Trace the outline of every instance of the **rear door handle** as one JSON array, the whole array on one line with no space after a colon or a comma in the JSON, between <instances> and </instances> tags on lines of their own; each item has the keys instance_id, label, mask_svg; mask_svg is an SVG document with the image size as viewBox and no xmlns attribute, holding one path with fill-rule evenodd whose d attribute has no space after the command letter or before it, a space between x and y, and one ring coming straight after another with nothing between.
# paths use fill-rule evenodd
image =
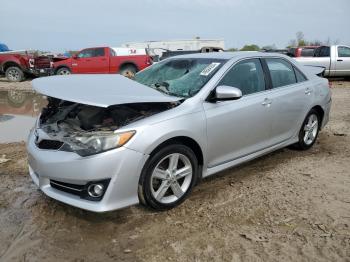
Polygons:
<instances>
[{"instance_id":1,"label":"rear door handle","mask_svg":"<svg viewBox=\"0 0 350 262\"><path fill-rule=\"evenodd\" d=\"M262 105L268 107L272 104L272 100L268 98L265 98L263 102L262 101Z\"/></svg>"},{"instance_id":2,"label":"rear door handle","mask_svg":"<svg viewBox=\"0 0 350 262\"><path fill-rule=\"evenodd\" d=\"M340 59L337 59L338 62L342 62L344 60Z\"/></svg>"},{"instance_id":3,"label":"rear door handle","mask_svg":"<svg viewBox=\"0 0 350 262\"><path fill-rule=\"evenodd\" d=\"M312 92L310 88L306 88L305 90L305 94L308 95L312 94L310 93Z\"/></svg>"}]
</instances>

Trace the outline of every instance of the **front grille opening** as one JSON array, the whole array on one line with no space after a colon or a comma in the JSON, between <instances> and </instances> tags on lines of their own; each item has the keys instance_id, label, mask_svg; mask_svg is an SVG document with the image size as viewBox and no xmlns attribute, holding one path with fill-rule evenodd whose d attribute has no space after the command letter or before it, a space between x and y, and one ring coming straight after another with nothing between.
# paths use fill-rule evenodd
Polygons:
<instances>
[{"instance_id":1,"label":"front grille opening","mask_svg":"<svg viewBox=\"0 0 350 262\"><path fill-rule=\"evenodd\" d=\"M60 141L54 140L42 140L36 145L41 149L49 149L56 150L60 149L63 145L64 143Z\"/></svg>"},{"instance_id":2,"label":"front grille opening","mask_svg":"<svg viewBox=\"0 0 350 262\"><path fill-rule=\"evenodd\" d=\"M82 192L84 189L85 185L81 185L66 183L54 180L50 180L50 183L51 187L64 192L80 196Z\"/></svg>"}]
</instances>

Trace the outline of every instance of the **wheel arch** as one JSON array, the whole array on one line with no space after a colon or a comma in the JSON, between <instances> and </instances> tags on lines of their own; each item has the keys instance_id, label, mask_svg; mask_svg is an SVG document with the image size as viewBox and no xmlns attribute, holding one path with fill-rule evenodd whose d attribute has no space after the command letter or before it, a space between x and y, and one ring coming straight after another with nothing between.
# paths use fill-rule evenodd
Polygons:
<instances>
[{"instance_id":1,"label":"wheel arch","mask_svg":"<svg viewBox=\"0 0 350 262\"><path fill-rule=\"evenodd\" d=\"M23 72L24 71L22 66L18 63L14 61L6 61L2 63L1 67L1 71L6 72L6 71L8 68L13 66L16 67L20 68Z\"/></svg>"},{"instance_id":2,"label":"wheel arch","mask_svg":"<svg viewBox=\"0 0 350 262\"><path fill-rule=\"evenodd\" d=\"M140 70L139 69L137 65L134 61L126 60L128 61L125 61L120 64L119 69L118 71L122 70L124 67L129 66L129 65L134 67L136 68L136 72Z\"/></svg>"},{"instance_id":3,"label":"wheel arch","mask_svg":"<svg viewBox=\"0 0 350 262\"><path fill-rule=\"evenodd\" d=\"M72 72L71 68L67 65L65 64L64 64L57 66L54 70L54 74L56 74L58 70L62 68L66 68L70 70Z\"/></svg>"},{"instance_id":4,"label":"wheel arch","mask_svg":"<svg viewBox=\"0 0 350 262\"><path fill-rule=\"evenodd\" d=\"M312 106L311 110L314 109L319 115L321 124L320 122L320 126L322 126L322 124L324 116L324 112L323 108L319 105L317 105L313 107Z\"/></svg>"},{"instance_id":5,"label":"wheel arch","mask_svg":"<svg viewBox=\"0 0 350 262\"><path fill-rule=\"evenodd\" d=\"M193 151L197 158L199 166L203 166L204 160L203 152L202 149L198 143L194 139L187 136L177 136L168 139L164 141L152 150L150 156L154 155L156 152L160 150L160 149L172 144L181 144L187 146Z\"/></svg>"}]
</instances>

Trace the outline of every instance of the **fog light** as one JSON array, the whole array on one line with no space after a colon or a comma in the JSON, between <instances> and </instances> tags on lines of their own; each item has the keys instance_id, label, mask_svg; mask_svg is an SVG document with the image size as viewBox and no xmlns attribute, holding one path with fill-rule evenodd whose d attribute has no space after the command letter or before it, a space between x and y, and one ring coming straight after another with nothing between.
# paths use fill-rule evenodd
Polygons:
<instances>
[{"instance_id":1,"label":"fog light","mask_svg":"<svg viewBox=\"0 0 350 262\"><path fill-rule=\"evenodd\" d=\"M94 197L101 197L103 195L104 191L104 185L102 184L90 184L88 188L88 192L89 196Z\"/></svg>"}]
</instances>

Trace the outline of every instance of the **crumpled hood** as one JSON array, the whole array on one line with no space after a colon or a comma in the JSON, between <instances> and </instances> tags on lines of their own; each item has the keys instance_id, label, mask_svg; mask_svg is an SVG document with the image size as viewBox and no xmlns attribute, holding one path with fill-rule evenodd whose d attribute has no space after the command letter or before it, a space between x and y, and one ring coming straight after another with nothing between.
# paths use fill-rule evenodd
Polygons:
<instances>
[{"instance_id":1,"label":"crumpled hood","mask_svg":"<svg viewBox=\"0 0 350 262\"><path fill-rule=\"evenodd\" d=\"M159 102L173 102L181 99L178 97L170 96L162 93L149 87L120 75L115 74L109 75L90 75L85 75L54 76L39 78L32 81L32 85L34 90L41 94L60 99L73 102L102 107L107 107L112 105L134 103Z\"/></svg>"}]
</instances>

